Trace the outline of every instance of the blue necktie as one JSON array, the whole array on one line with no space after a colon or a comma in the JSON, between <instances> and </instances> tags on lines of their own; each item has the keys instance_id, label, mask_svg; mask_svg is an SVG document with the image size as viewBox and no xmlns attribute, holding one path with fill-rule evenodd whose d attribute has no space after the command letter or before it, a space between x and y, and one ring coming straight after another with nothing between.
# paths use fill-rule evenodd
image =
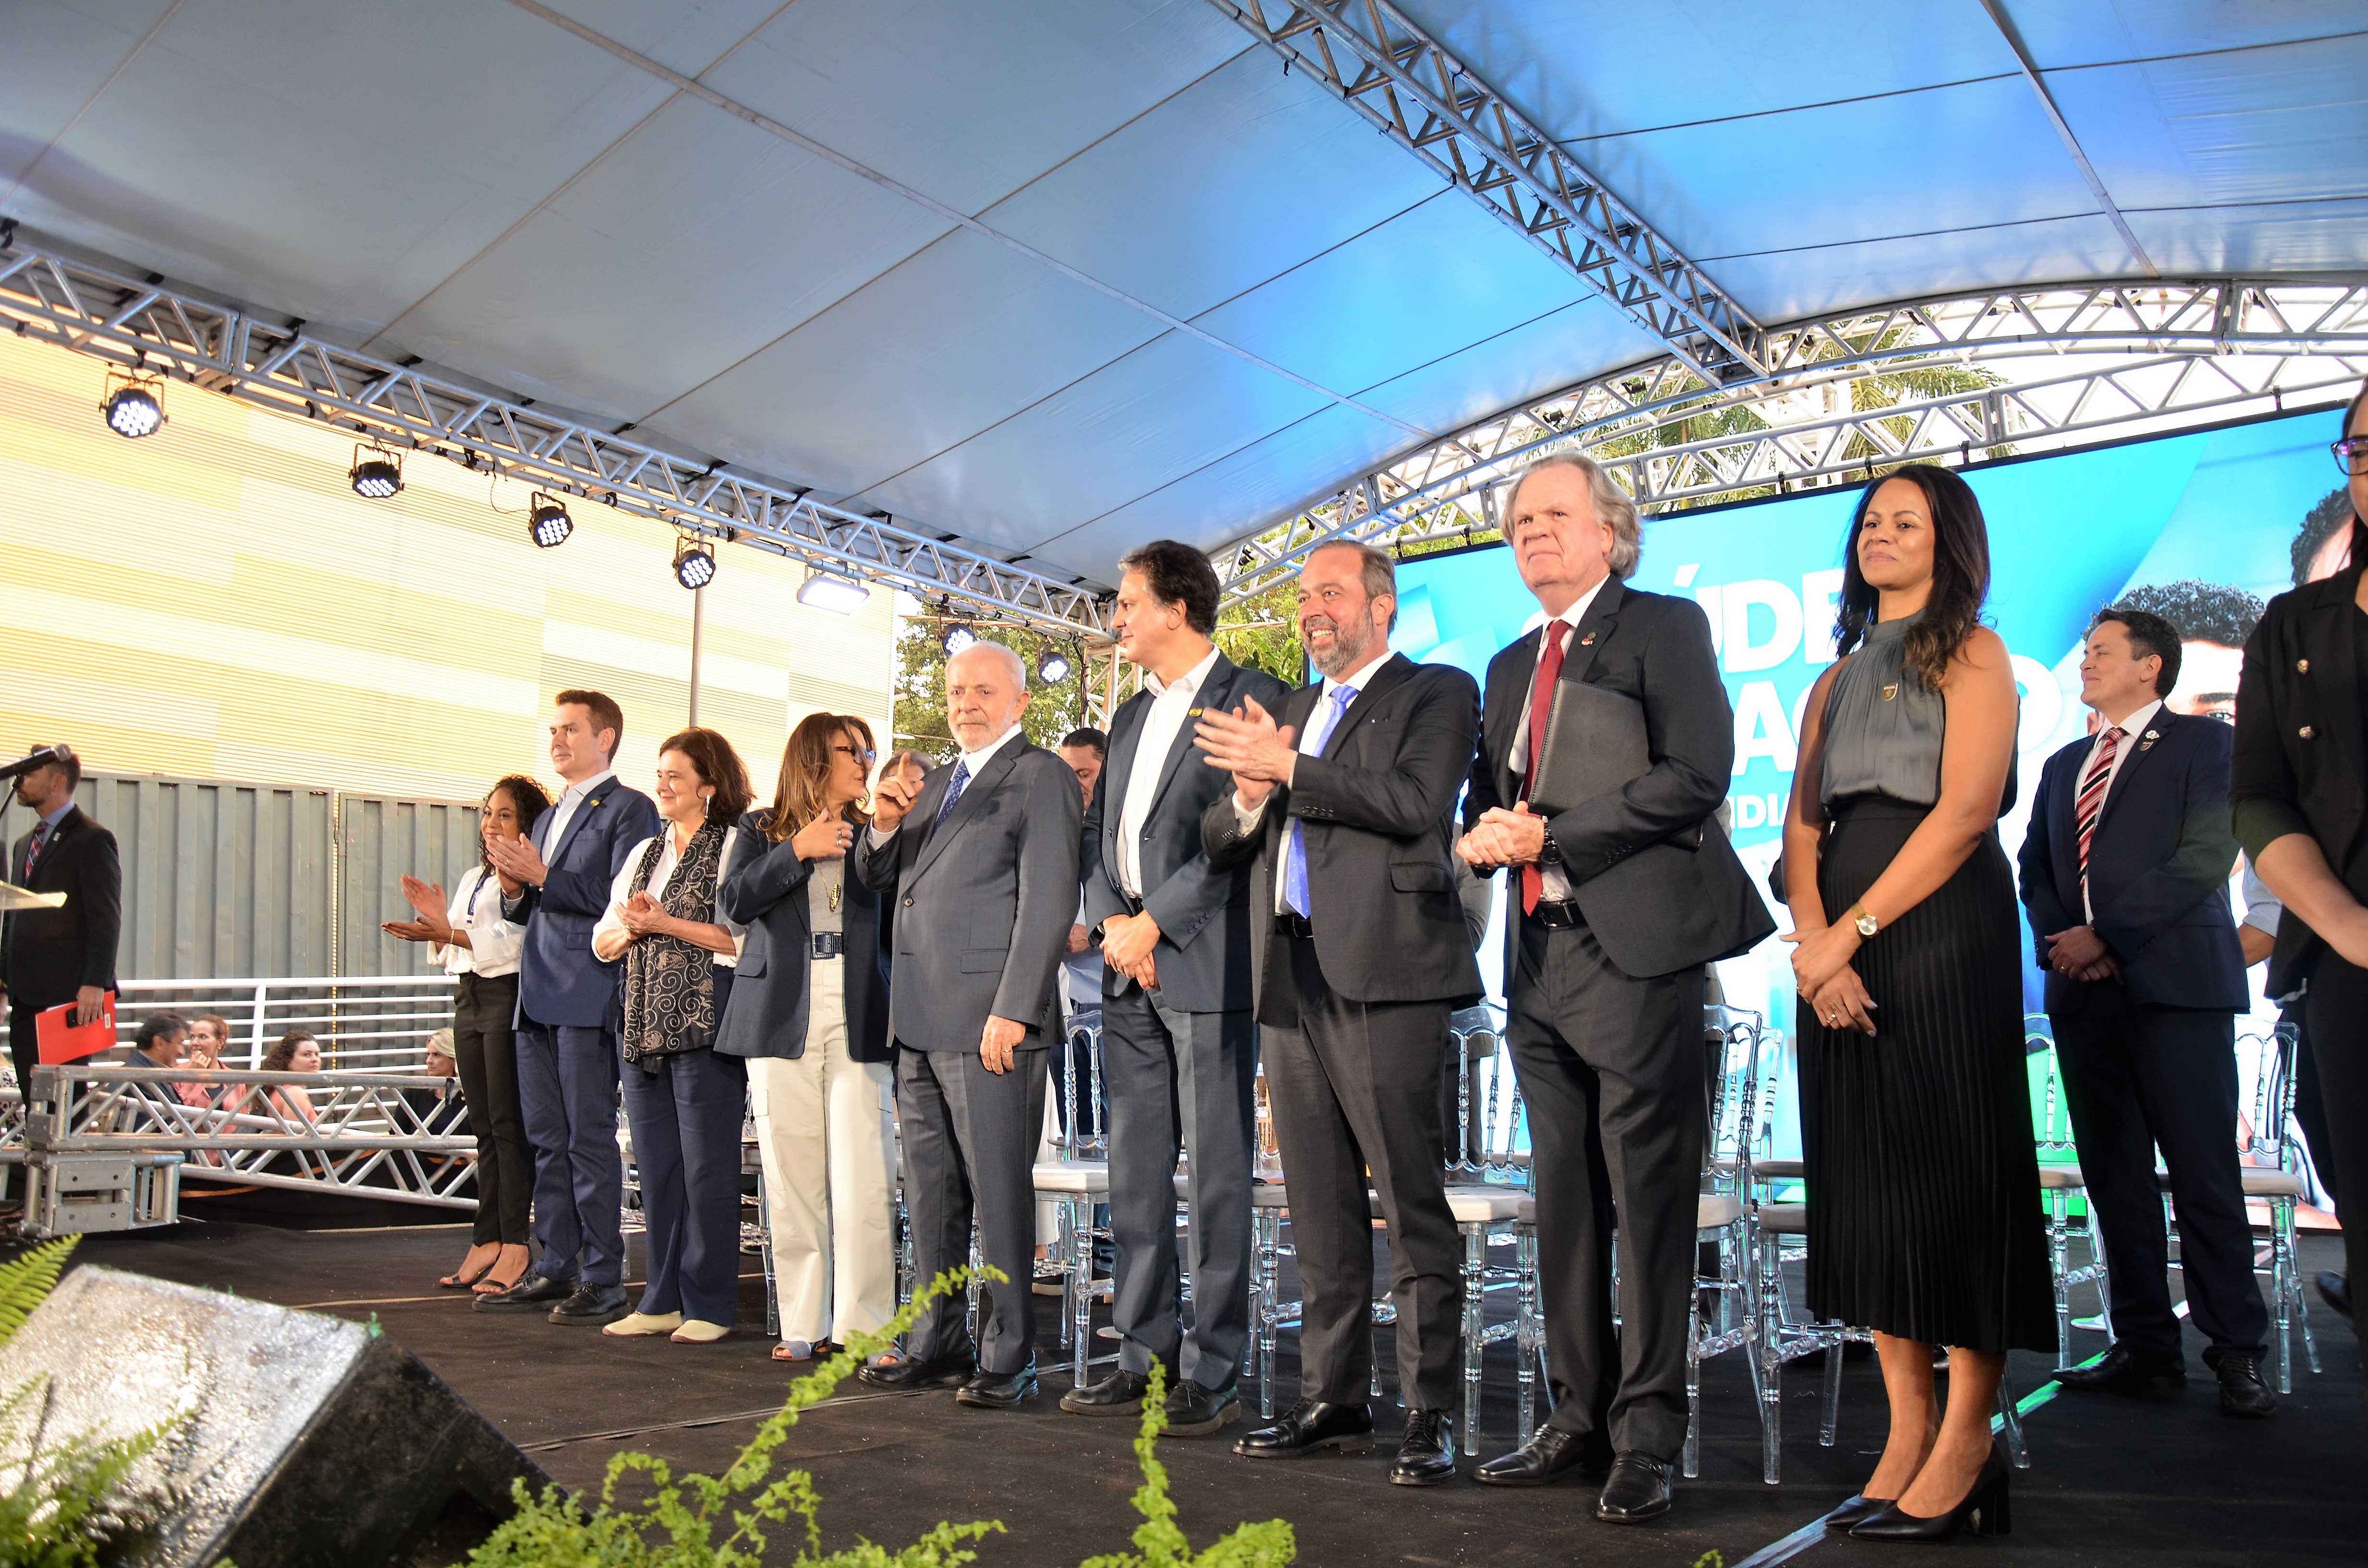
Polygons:
<instances>
[{"instance_id":1,"label":"blue necktie","mask_svg":"<svg viewBox=\"0 0 2368 1568\"><path fill-rule=\"evenodd\" d=\"M951 777L949 788L932 825L932 834L941 825L962 796L971 778L966 759L958 762Z\"/></svg>"},{"instance_id":2,"label":"blue necktie","mask_svg":"<svg viewBox=\"0 0 2368 1568\"><path fill-rule=\"evenodd\" d=\"M1301 821L1294 817L1286 824L1284 901L1287 908L1304 916L1312 916L1307 862ZM1342 686L1335 688L1331 694L1332 705L1308 753L1321 756L1338 723L1359 694L1358 688Z\"/></svg>"}]
</instances>

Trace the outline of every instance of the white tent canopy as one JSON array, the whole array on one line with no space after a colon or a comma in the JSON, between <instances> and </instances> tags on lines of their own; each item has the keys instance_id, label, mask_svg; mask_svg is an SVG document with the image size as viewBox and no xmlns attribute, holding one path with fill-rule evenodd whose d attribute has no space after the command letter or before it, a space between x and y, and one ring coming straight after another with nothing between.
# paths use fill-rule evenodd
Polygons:
<instances>
[{"instance_id":1,"label":"white tent canopy","mask_svg":"<svg viewBox=\"0 0 2368 1568\"><path fill-rule=\"evenodd\" d=\"M0 47L0 213L31 232L399 361L415 358L684 455L1085 584L1108 585L1124 548L1163 535L1214 549L1394 457L1578 380L1668 354L1668 346L1207 0L17 0ZM1654 1L1612 7L1410 0L1400 8L1759 324L1883 301L2019 283L2236 275L2304 278L2368 272L2368 6L2358 0L2073 0L2061 4Z\"/></svg>"}]
</instances>

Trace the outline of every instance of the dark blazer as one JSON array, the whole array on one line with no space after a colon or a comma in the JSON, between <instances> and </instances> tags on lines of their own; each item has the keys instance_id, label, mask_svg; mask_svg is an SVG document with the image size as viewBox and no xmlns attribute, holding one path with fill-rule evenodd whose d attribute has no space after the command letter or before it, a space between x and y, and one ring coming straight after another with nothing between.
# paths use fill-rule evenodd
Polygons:
<instances>
[{"instance_id":1,"label":"dark blazer","mask_svg":"<svg viewBox=\"0 0 2368 1568\"><path fill-rule=\"evenodd\" d=\"M2273 597L2246 646L2238 699L2230 795L2235 832L2248 856L2256 858L2272 840L2301 833L2317 841L2332 870L2355 898L2368 903L2368 853L2362 853L2362 830L2368 795L2368 731L2364 733L2357 660L2362 617L2355 605L2362 566ZM2269 994L2285 996L2299 986L2324 944L2290 909L2282 915L2269 973Z\"/></svg>"},{"instance_id":2,"label":"dark blazer","mask_svg":"<svg viewBox=\"0 0 2368 1568\"><path fill-rule=\"evenodd\" d=\"M1449 665L1418 665L1395 653L1378 668L1343 715L1320 756L1301 756L1291 785L1276 787L1255 827L1243 831L1229 786L1206 808L1201 824L1202 843L1212 869L1251 866L1249 902L1255 1005L1260 1020L1281 1028L1296 1025L1295 992L1273 965L1275 890L1286 822L1296 817L1303 824L1312 896L1315 947L1326 983L1358 1003L1440 1001L1460 1006L1480 999L1482 987L1451 860L1455 798L1475 745L1479 689L1467 674ZM1304 735L1323 698L1321 681L1290 693L1274 718Z\"/></svg>"},{"instance_id":3,"label":"dark blazer","mask_svg":"<svg viewBox=\"0 0 2368 1568\"><path fill-rule=\"evenodd\" d=\"M521 960L519 1012L522 1017L545 1026L613 1027L622 967L598 961L590 949L593 927L608 907L613 881L634 846L660 831L660 820L651 799L612 778L581 802L557 845L540 844L548 876L541 888L527 887L517 900L505 900L505 915L526 926ZM555 815L555 807L538 826L543 833Z\"/></svg>"},{"instance_id":4,"label":"dark blazer","mask_svg":"<svg viewBox=\"0 0 2368 1568\"><path fill-rule=\"evenodd\" d=\"M747 927L715 1049L725 1055L797 1059L803 1056L808 1027L808 975L812 951L808 884L818 862L801 858L787 841L776 844L767 835L770 811L751 811L740 819L731 864L724 868L716 900L720 915ZM851 858L843 861L841 908L848 1055L860 1062L890 1061L888 965L880 942L880 896L856 878Z\"/></svg>"},{"instance_id":5,"label":"dark blazer","mask_svg":"<svg viewBox=\"0 0 2368 1568\"><path fill-rule=\"evenodd\" d=\"M2148 1006L2240 1011L2250 1006L2244 962L2227 888L2237 850L2226 804L2233 736L2218 720L2179 716L2166 708L2158 710L2123 757L2100 812L2090 846L2089 882L2095 919L2085 917L2080 893L2077 812L2079 783L2094 737L2070 742L2049 758L2043 769L2020 857L2021 886L2050 1008L2079 993L2082 983L2048 969L2047 935L2089 923L2119 958L2132 999Z\"/></svg>"},{"instance_id":6,"label":"dark blazer","mask_svg":"<svg viewBox=\"0 0 2368 1568\"><path fill-rule=\"evenodd\" d=\"M1199 823L1212 801L1232 790L1231 774L1209 765L1193 744L1195 726L1189 714L1163 757L1138 757L1139 735L1156 698L1145 689L1123 703L1110 723L1105 770L1084 819L1081 868L1087 929L1112 916L1133 913L1118 883L1119 819L1130 782L1139 767L1158 768L1157 790L1143 825L1138 851L1145 909L1162 931L1155 952L1161 998L1170 1007L1191 1012L1221 1012L1251 1006L1249 880L1247 865L1221 870L1210 865L1202 847ZM1289 699L1291 689L1265 672L1241 668L1219 653L1191 710L1233 710L1250 698L1273 713ZM1106 967L1104 994L1119 995L1135 983Z\"/></svg>"},{"instance_id":7,"label":"dark blazer","mask_svg":"<svg viewBox=\"0 0 2368 1568\"><path fill-rule=\"evenodd\" d=\"M1650 769L1626 786L1562 812L1550 824L1578 907L1606 955L1622 972L1637 979L1665 974L1747 952L1774 932L1776 924L1714 816L1732 782L1733 721L1704 613L1694 601L1634 590L1613 576L1600 587L1565 647L1561 680L1585 682L1639 699L1645 714ZM1532 631L1499 652L1488 667L1483 746L1474 764L1464 808L1467 827L1492 807L1509 806L1521 797L1521 782L1509 769L1524 702L1535 676L1541 631ZM1508 982L1518 968L1520 878L1507 876L1506 970Z\"/></svg>"},{"instance_id":8,"label":"dark blazer","mask_svg":"<svg viewBox=\"0 0 2368 1568\"><path fill-rule=\"evenodd\" d=\"M950 765L932 770L900 829L874 849L870 832L859 835L854 873L875 892L894 892L890 982L892 1037L907 1047L932 1051L976 1051L989 1015L1022 1023L1041 1046L1059 1033L1053 981L1078 907L1078 854L1083 804L1075 774L1055 753L1029 742L1022 734L1005 744L971 780L945 821L932 828L954 771Z\"/></svg>"},{"instance_id":9,"label":"dark blazer","mask_svg":"<svg viewBox=\"0 0 2368 1568\"><path fill-rule=\"evenodd\" d=\"M0 936L0 981L12 1006L43 1009L73 1002L81 985L114 990L121 919L121 878L118 844L111 832L95 822L77 805L66 811L22 885L35 892L67 893L66 904L55 910L27 910L7 914ZM23 866L31 830L9 846L6 877L13 881Z\"/></svg>"}]
</instances>

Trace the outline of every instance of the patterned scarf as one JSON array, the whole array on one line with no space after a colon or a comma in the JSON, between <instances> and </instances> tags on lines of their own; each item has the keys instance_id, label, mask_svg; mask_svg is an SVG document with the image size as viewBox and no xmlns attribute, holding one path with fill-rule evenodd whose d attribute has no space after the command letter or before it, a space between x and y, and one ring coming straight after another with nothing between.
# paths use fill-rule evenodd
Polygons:
<instances>
[{"instance_id":1,"label":"patterned scarf","mask_svg":"<svg viewBox=\"0 0 2368 1568\"><path fill-rule=\"evenodd\" d=\"M717 1025L712 952L674 937L655 934L640 937L626 951L625 1021L621 1042L623 1058L628 1062L712 1047ZM696 831L679 860L661 904L666 914L689 921L712 924L724 824L710 822ZM662 833L644 848L630 884L630 892L646 892L671 826L661 824Z\"/></svg>"}]
</instances>

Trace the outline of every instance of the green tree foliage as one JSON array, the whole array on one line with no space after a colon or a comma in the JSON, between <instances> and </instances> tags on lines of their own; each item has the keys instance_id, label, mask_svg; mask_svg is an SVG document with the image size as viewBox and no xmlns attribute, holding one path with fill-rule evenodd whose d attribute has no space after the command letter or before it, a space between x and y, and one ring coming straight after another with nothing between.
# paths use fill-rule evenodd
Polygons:
<instances>
[{"instance_id":1,"label":"green tree foliage","mask_svg":"<svg viewBox=\"0 0 2368 1568\"><path fill-rule=\"evenodd\" d=\"M1043 745L1055 745L1063 735L1087 723L1084 651L1080 642L1022 627L980 620L970 623L980 638L1010 645L1028 666L1030 700L1021 719L1028 739ZM938 757L951 757L954 748L946 722L944 684L947 657L942 649L945 622L933 614L906 620L896 642L896 673L894 695L894 748L910 747ZM1048 686L1038 679L1037 671L1043 657L1056 652L1068 659L1072 667L1064 680Z\"/></svg>"}]
</instances>

